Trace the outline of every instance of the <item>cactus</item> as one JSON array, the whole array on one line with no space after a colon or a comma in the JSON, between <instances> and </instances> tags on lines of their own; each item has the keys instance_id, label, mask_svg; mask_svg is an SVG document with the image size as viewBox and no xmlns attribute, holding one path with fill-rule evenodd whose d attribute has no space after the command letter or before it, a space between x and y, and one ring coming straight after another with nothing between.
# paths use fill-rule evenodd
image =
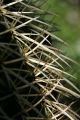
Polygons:
<instances>
[{"instance_id":1,"label":"cactus","mask_svg":"<svg viewBox=\"0 0 80 120\"><path fill-rule=\"evenodd\" d=\"M58 43L65 44L63 40L57 37L54 33L54 32L57 28L53 25L53 26L46 22L45 16L44 18L43 16L43 20L41 16L50 15L52 14L50 12L46 12L40 9L40 5L44 2L43 1L29 0L2 0L0 3L0 120L61 120L70 120L79 120L80 118L79 113L80 111L78 106L76 107L77 103L78 105L80 101L80 93L79 89L67 78L73 78L74 80L74 77L65 71L64 64L69 67L70 66L67 61L67 60L73 62L70 58L66 57L60 50L55 47L57 46L53 43ZM53 27L54 31L51 31Z\"/></svg>"}]
</instances>

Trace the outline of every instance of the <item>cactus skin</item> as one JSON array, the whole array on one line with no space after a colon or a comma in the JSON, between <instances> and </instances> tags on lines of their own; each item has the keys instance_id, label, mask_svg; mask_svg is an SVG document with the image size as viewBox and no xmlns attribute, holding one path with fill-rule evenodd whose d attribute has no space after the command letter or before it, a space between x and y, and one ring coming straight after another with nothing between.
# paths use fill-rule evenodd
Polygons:
<instances>
[{"instance_id":1,"label":"cactus skin","mask_svg":"<svg viewBox=\"0 0 80 120\"><path fill-rule=\"evenodd\" d=\"M16 83L19 82L17 87L19 87L28 83L28 84L32 83L35 79L35 76L33 72L28 70L30 70L30 67L26 64L24 59L19 50L19 45L18 47L16 40L12 38L12 34L9 32L2 35L0 37L0 54L1 52L0 59L0 90L0 108L6 113L8 117L13 119L14 117L14 120L23 120L23 116L25 115L25 111L23 110L26 108L22 108L22 104L24 104L23 102L21 103L20 104L21 100L19 100L18 95L23 94L29 94L30 88L32 92L30 93L35 94L39 94L38 91L35 90L29 86L29 87L22 89L19 91L16 90ZM28 116L35 116L35 118L38 114L33 110L29 110L29 112L27 112ZM5 23L3 22L1 23L0 24L0 28L2 28L0 32L2 32L6 30L7 28ZM33 98L35 97L28 98L28 100L30 103L34 100L33 99L37 101L37 99L41 99L39 97L35 99ZM8 64L5 62L14 60L16 59L21 59L20 61L9 63ZM3 119L4 118L0 118L0 120L5 120L5 118ZM15 74L19 75L18 76L16 79L16 76ZM13 75L11 72L13 72L15 73ZM39 110L40 106L40 104L38 107ZM5 115L1 116L3 117ZM21 78L18 77L20 76ZM0 112L1 115L1 110ZM4 51L4 55L3 53Z\"/></svg>"},{"instance_id":2,"label":"cactus skin","mask_svg":"<svg viewBox=\"0 0 80 120\"><path fill-rule=\"evenodd\" d=\"M7 33L0 35L0 110L1 108L0 113L1 115L0 120L10 119L15 120L23 120L24 118L24 116L28 116L32 117L41 116L39 117L43 116L44 118L43 112L44 114L44 109L42 107L41 102L36 108L37 110L30 108L31 109L26 112L26 110L24 109L28 109L29 105L28 104L32 104L32 105L38 101L42 97L37 97L31 96L33 97L28 97L27 103L26 108L25 107L24 102L22 98L21 99L17 96L25 94L28 95L30 90L30 94L35 94L33 95L40 94L39 86L35 85L33 85L33 89L30 85L34 80L35 82L35 76L33 72L30 67L30 66L27 65L23 56L20 52L19 47L16 40L12 37L12 33L11 32L7 32ZM0 32L3 32L7 30L8 29L6 24L5 22L1 22L0 25ZM27 85L30 86L22 89L21 88L18 92L17 87L25 86L23 85ZM9 64L9 60L10 61L16 60L17 59L16 63L15 61ZM36 112L41 109L42 112L39 116L39 112ZM6 117L3 113L2 115L2 110L6 115ZM37 86L37 90L36 92L36 88ZM4 55L3 53L4 51ZM31 105L29 106L31 107ZM19 59L21 60L18 60Z\"/></svg>"}]
</instances>

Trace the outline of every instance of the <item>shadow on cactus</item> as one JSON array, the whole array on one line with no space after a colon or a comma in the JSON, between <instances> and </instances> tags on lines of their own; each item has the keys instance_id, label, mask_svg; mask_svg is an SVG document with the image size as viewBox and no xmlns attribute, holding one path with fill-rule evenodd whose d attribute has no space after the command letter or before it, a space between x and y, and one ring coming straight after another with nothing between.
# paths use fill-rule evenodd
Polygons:
<instances>
[{"instance_id":1,"label":"shadow on cactus","mask_svg":"<svg viewBox=\"0 0 80 120\"><path fill-rule=\"evenodd\" d=\"M65 63L65 66L69 66L68 62L66 61L73 61L69 58L63 55L61 51L53 45L52 47L52 43L56 40L56 42L64 44L63 40L62 40L50 32L49 31L53 28L51 27L56 28L54 25L52 26L44 21L43 19L42 22L40 16L44 14L48 15L52 13L46 12L46 13L42 10L36 7L36 6L40 6L38 5L43 1L35 1L33 0L32 2L23 0L16 0L8 1L8 3L4 0L1 2L0 11L0 120L41 120L54 120L58 119L64 120L62 119L68 120L68 119L72 120L76 120L80 119L79 113L80 111L78 106L77 105L80 101L80 93L79 89L68 80L68 78L74 77L65 71L64 65Z\"/></svg>"}]
</instances>

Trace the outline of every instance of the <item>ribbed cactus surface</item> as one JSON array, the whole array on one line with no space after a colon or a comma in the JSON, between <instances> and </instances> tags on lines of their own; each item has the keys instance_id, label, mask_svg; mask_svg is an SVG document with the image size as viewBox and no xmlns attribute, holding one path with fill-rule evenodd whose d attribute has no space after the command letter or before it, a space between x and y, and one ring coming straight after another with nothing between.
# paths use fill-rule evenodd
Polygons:
<instances>
[{"instance_id":1,"label":"ribbed cactus surface","mask_svg":"<svg viewBox=\"0 0 80 120\"><path fill-rule=\"evenodd\" d=\"M80 111L78 106L76 105L80 103L80 90L68 79L70 78L74 79L74 77L65 71L65 69L64 64L69 67L70 66L67 61L72 61L72 60L64 55L60 49L56 48L56 44L54 43L61 43L62 45L65 44L62 40L55 35L54 32L56 28L54 24L53 26L46 22L45 15L52 15L50 12L41 10L40 7L44 1L30 0L1 0L0 3L0 120L65 120L79 120L80 118L79 113ZM44 16L43 18L41 17Z\"/></svg>"}]
</instances>

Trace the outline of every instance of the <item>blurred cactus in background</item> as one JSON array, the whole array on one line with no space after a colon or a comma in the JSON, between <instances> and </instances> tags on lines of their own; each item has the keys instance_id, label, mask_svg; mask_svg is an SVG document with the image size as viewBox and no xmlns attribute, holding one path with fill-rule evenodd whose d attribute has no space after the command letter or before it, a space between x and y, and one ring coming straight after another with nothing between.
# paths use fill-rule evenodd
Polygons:
<instances>
[{"instance_id":1,"label":"blurred cactus in background","mask_svg":"<svg viewBox=\"0 0 80 120\"><path fill-rule=\"evenodd\" d=\"M80 5L80 0L68 0L69 3L77 5Z\"/></svg>"}]
</instances>

